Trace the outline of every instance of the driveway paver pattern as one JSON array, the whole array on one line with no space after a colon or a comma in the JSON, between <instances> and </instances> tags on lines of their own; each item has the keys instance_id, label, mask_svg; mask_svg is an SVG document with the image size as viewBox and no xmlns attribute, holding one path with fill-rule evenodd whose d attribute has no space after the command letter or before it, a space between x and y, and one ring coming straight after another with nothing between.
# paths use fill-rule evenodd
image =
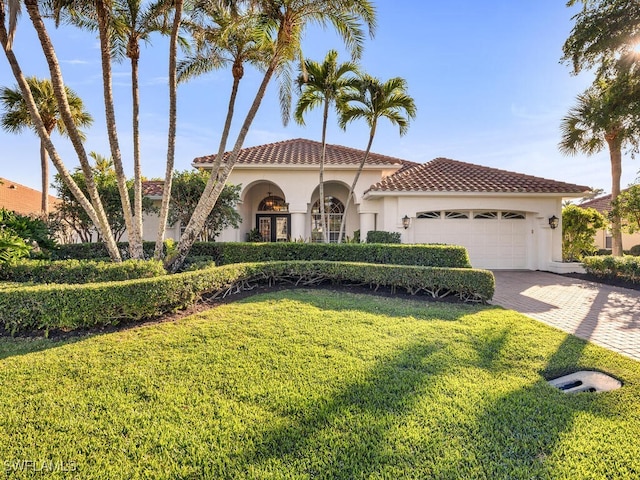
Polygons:
<instances>
[{"instance_id":1,"label":"driveway paver pattern","mask_svg":"<svg viewBox=\"0 0 640 480\"><path fill-rule=\"evenodd\" d=\"M533 271L494 271L496 282L496 289L492 303L516 311L594 343L640 361L640 291L599 284L545 272Z\"/></svg>"}]
</instances>

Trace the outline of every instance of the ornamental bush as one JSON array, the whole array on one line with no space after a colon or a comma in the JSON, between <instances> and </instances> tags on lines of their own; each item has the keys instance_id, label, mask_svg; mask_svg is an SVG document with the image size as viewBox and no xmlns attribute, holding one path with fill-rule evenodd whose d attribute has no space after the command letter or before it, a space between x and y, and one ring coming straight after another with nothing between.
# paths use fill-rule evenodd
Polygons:
<instances>
[{"instance_id":1,"label":"ornamental bush","mask_svg":"<svg viewBox=\"0 0 640 480\"><path fill-rule=\"evenodd\" d=\"M619 278L636 283L640 283L640 258L635 256L613 257L615 256L598 256L584 257L583 264L586 272L598 277L609 278Z\"/></svg>"},{"instance_id":2,"label":"ornamental bush","mask_svg":"<svg viewBox=\"0 0 640 480\"><path fill-rule=\"evenodd\" d=\"M376 231L367 231L366 243L371 243L396 244L401 244L401 234L398 232Z\"/></svg>"},{"instance_id":3,"label":"ornamental bush","mask_svg":"<svg viewBox=\"0 0 640 480\"><path fill-rule=\"evenodd\" d=\"M108 261L74 260L47 261L42 260L20 260L11 265L0 266L0 280L14 282L59 283L76 284L127 280L160 276L166 273L161 262L153 260L128 260L118 263Z\"/></svg>"},{"instance_id":4,"label":"ornamental bush","mask_svg":"<svg viewBox=\"0 0 640 480\"><path fill-rule=\"evenodd\" d=\"M241 263L164 276L116 282L93 283L81 285L55 284L17 287L8 284L0 296L0 325L12 333L27 330L73 329L101 325L116 324L125 319L137 320L156 316L186 307L206 294L225 295L252 288L257 284L292 283L298 285L316 285L323 282L366 284L373 288L388 287L393 291L400 289L411 294L423 293L438 298L453 294L465 301L485 302L492 298L495 286L493 274L489 271L464 268L442 268L315 261Z\"/></svg>"},{"instance_id":5,"label":"ornamental bush","mask_svg":"<svg viewBox=\"0 0 640 480\"><path fill-rule=\"evenodd\" d=\"M214 258L218 265L246 262L301 260L313 261L318 260L345 262L362 262L367 263L462 268L472 267L465 247L449 245L371 244L353 244L299 243L295 242L269 243L228 242L220 243L194 243L189 256Z\"/></svg>"}]
</instances>

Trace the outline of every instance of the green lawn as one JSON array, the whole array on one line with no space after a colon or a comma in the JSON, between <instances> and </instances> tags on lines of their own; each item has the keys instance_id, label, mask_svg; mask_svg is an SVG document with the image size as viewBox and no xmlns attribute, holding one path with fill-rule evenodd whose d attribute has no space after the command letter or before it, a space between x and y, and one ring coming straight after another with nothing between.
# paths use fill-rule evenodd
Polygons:
<instances>
[{"instance_id":1,"label":"green lawn","mask_svg":"<svg viewBox=\"0 0 640 480\"><path fill-rule=\"evenodd\" d=\"M109 479L158 478L345 478L427 479L640 478L640 364L547 327L514 312L495 308L421 302L315 290L294 290L256 296L173 322L65 341L0 338L0 463L0 477ZM626 383L622 389L610 393L566 395L547 385L543 375L565 372L578 366L608 371Z\"/></svg>"}]
</instances>

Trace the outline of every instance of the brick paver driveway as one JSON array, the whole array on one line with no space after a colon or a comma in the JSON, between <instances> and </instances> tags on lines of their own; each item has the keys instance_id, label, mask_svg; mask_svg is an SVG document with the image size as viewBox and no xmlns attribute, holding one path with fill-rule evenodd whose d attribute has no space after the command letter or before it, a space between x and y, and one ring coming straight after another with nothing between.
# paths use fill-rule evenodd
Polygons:
<instances>
[{"instance_id":1,"label":"brick paver driveway","mask_svg":"<svg viewBox=\"0 0 640 480\"><path fill-rule=\"evenodd\" d=\"M491 303L514 310L587 340L640 361L640 292L632 290L593 283L544 272L530 271L494 271L496 282L496 291Z\"/></svg>"}]
</instances>

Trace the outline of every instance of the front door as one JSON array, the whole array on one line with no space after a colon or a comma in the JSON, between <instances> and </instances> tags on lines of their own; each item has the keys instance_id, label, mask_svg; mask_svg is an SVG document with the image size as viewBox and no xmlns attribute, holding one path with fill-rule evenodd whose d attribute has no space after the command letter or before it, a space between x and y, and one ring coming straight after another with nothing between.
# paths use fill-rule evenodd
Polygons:
<instances>
[{"instance_id":1,"label":"front door","mask_svg":"<svg viewBox=\"0 0 640 480\"><path fill-rule=\"evenodd\" d=\"M269 242L279 242L288 241L290 236L290 214L258 214L256 217L256 225L264 241Z\"/></svg>"}]
</instances>

